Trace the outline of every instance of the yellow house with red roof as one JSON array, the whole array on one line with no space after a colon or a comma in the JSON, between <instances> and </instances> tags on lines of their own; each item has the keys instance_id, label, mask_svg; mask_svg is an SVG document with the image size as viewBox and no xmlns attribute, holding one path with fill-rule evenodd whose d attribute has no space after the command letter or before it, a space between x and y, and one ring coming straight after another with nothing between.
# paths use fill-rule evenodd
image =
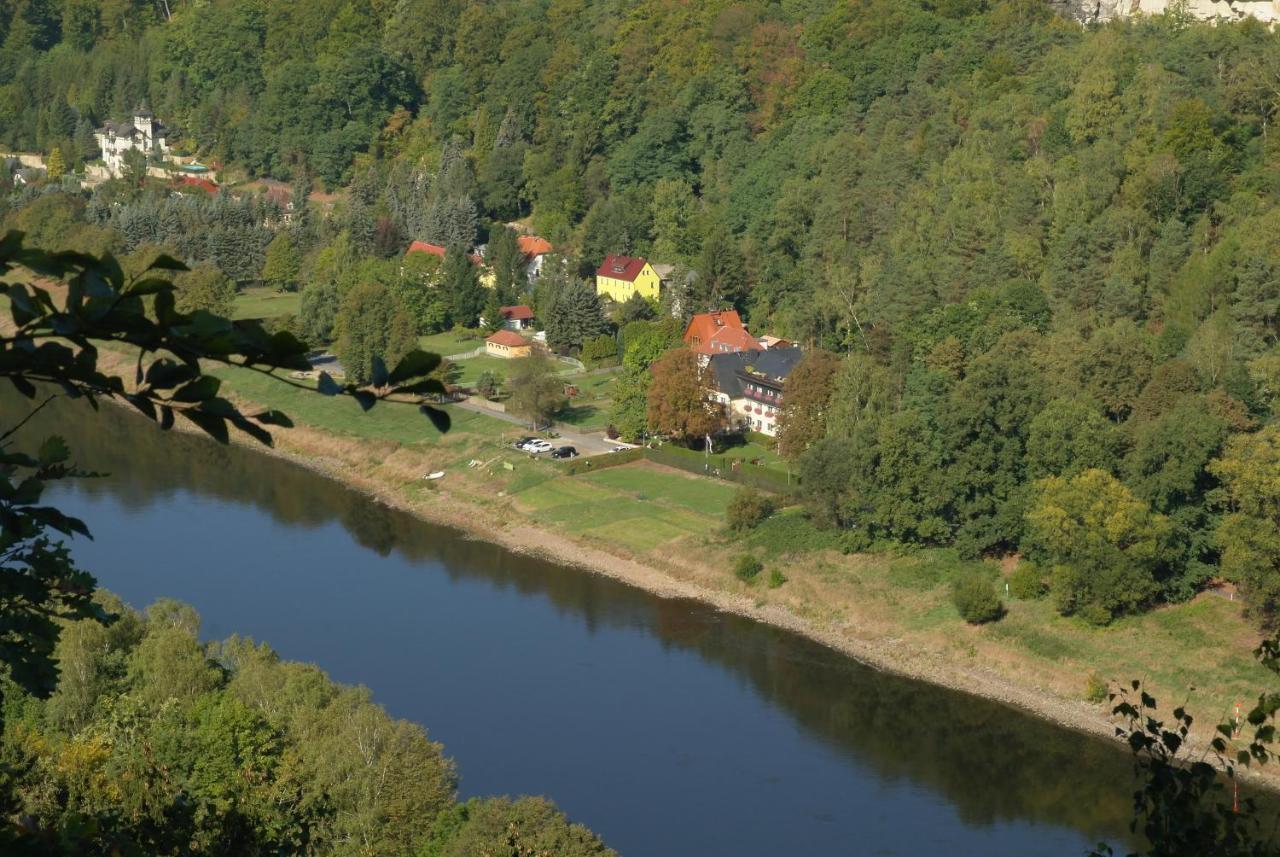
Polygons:
<instances>
[{"instance_id":1,"label":"yellow house with red roof","mask_svg":"<svg viewBox=\"0 0 1280 857\"><path fill-rule=\"evenodd\" d=\"M598 295L607 296L616 302L624 302L634 295L638 294L647 300L656 300L660 297L661 280L651 264L645 259L610 254L596 272L596 286Z\"/></svg>"}]
</instances>

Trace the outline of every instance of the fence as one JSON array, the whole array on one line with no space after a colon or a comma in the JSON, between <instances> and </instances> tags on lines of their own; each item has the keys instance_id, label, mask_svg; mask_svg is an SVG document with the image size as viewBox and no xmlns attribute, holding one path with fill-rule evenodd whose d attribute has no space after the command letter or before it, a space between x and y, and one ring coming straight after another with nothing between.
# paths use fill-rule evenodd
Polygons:
<instances>
[{"instance_id":1,"label":"fence","mask_svg":"<svg viewBox=\"0 0 1280 857\"><path fill-rule=\"evenodd\" d=\"M637 447L606 455L562 461L557 464L565 475L576 475L642 460L673 467L692 473L722 479L776 494L793 494L798 488L799 481L796 476L752 465L742 457L724 454L707 456L703 453L669 445L657 448Z\"/></svg>"},{"instance_id":2,"label":"fence","mask_svg":"<svg viewBox=\"0 0 1280 857\"><path fill-rule=\"evenodd\" d=\"M641 447L637 447L610 454L562 461L559 465L564 474L572 476L597 470L605 469L643 459L646 453L651 451Z\"/></svg>"},{"instance_id":3,"label":"fence","mask_svg":"<svg viewBox=\"0 0 1280 857\"><path fill-rule=\"evenodd\" d=\"M693 473L707 475L775 493L790 494L798 489L798 480L794 475L764 468L750 463L743 457L729 454L713 454L709 456L702 452L665 445L657 448L645 450L645 458L656 463L674 467Z\"/></svg>"}]
</instances>

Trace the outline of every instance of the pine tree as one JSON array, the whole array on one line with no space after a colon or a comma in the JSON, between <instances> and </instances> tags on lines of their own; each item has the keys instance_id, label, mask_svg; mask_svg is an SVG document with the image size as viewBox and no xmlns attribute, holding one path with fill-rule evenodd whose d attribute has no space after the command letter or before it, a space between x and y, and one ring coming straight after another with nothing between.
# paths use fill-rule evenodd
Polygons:
<instances>
[{"instance_id":1,"label":"pine tree","mask_svg":"<svg viewBox=\"0 0 1280 857\"><path fill-rule=\"evenodd\" d=\"M607 332L608 326L601 309L598 297L593 287L583 281L575 280L561 289L552 302L550 308L544 314L548 343L555 348L581 347L586 340Z\"/></svg>"}]
</instances>

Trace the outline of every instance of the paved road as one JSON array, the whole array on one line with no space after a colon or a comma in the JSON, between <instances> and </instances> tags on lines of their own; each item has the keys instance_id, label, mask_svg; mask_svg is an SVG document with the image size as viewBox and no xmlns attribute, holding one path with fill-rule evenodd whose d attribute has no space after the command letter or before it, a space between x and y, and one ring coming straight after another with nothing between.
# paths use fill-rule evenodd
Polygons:
<instances>
[{"instance_id":1,"label":"paved road","mask_svg":"<svg viewBox=\"0 0 1280 857\"><path fill-rule=\"evenodd\" d=\"M603 432L584 432L572 426L561 423L554 423L553 430L559 434L563 445L573 445L582 456L605 454L620 444L607 438ZM482 414L528 430L528 422L512 415L491 410L480 405L465 400L455 403L454 406L464 410Z\"/></svg>"}]
</instances>

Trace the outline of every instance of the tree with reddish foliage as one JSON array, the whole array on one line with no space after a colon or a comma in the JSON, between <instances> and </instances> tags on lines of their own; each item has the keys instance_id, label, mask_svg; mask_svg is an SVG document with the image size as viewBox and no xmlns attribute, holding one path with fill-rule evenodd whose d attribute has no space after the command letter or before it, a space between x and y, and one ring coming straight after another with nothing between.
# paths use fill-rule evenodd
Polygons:
<instances>
[{"instance_id":1,"label":"tree with reddish foliage","mask_svg":"<svg viewBox=\"0 0 1280 857\"><path fill-rule=\"evenodd\" d=\"M669 351L650 365L651 382L647 402L648 425L652 432L669 436L676 440L687 444L718 432L726 427L726 416L723 406L710 397L708 371L702 366L697 355L686 348L676 348Z\"/></svg>"},{"instance_id":2,"label":"tree with reddish foliage","mask_svg":"<svg viewBox=\"0 0 1280 857\"><path fill-rule=\"evenodd\" d=\"M815 350L804 356L785 381L782 412L778 432L778 447L780 454L789 459L795 460L814 443L826 436L827 415L836 376L841 364L839 356L823 350Z\"/></svg>"}]
</instances>

